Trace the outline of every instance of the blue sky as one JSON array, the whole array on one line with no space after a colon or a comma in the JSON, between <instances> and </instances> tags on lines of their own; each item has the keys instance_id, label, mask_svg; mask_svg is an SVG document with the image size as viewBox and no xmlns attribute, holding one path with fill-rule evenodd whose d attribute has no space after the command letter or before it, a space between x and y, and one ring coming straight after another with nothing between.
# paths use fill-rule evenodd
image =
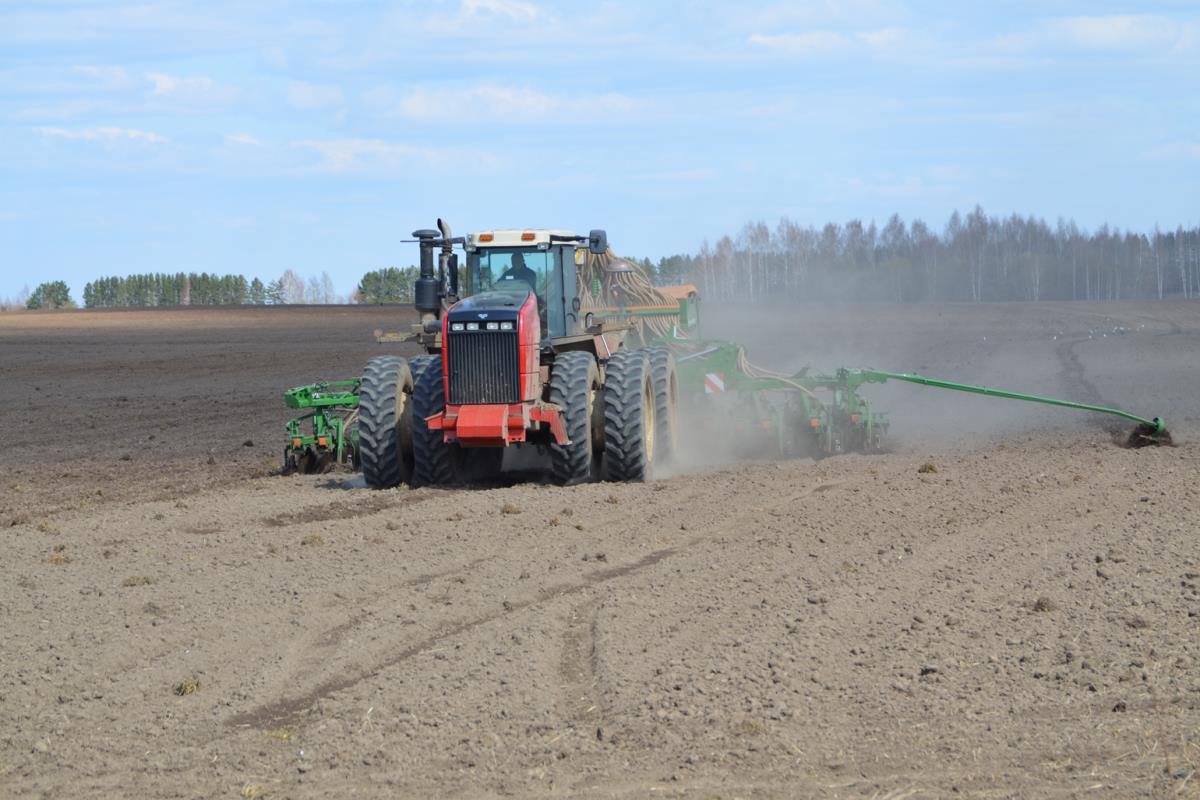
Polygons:
<instances>
[{"instance_id":1,"label":"blue sky","mask_svg":"<svg viewBox=\"0 0 1200 800\"><path fill-rule=\"evenodd\" d=\"M791 218L802 223L920 216L939 229L954 208L1072 217L1083 225L1145 229L1200 222L1200 14L1195 3L1027 2L947 3L858 0L783 3L479 0L444 2L0 2L0 297L46 280L66 278L78 299L85 281L104 274L190 270L276 277L289 267L306 276L328 271L346 294L365 270L415 261L415 247L398 241L442 215L459 231L501 227L606 228L617 252L641 257L691 251L753 219Z\"/></svg>"}]
</instances>

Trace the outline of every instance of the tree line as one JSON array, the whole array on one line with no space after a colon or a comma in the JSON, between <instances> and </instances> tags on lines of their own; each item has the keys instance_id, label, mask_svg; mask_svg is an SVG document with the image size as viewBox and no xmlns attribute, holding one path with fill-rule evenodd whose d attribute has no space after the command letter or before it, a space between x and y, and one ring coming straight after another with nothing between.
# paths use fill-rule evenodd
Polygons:
<instances>
[{"instance_id":1,"label":"tree line","mask_svg":"<svg viewBox=\"0 0 1200 800\"><path fill-rule=\"evenodd\" d=\"M936 230L918 218L909 223L894 214L882 228L858 219L816 227L781 218L772 228L762 221L748 223L735 235L704 243L696 253L665 256L656 263L637 258L659 285L694 282L706 299L727 302L813 301L962 302L1200 298L1200 226L1143 232L1101 226L1091 233L1062 218L1052 225L1035 216L988 216L979 205L965 216L955 211L942 229ZM156 273L100 278L84 286L83 303L88 309L196 305L342 303L327 272L306 280L289 268L276 280L204 273ZM414 267L375 269L363 276L348 301L366 304L411 304L418 268ZM68 286L54 280L3 304L40 308L73 307Z\"/></svg>"},{"instance_id":2,"label":"tree line","mask_svg":"<svg viewBox=\"0 0 1200 800\"><path fill-rule=\"evenodd\" d=\"M139 308L185 306L332 304L347 302L347 298L338 294L328 272L305 279L289 268L279 278L264 284L260 278L233 274L222 275L205 273L152 273L103 277L85 284L82 297L85 308ZM349 302L371 304L411 304L418 268L411 266L404 268L385 268L364 274ZM68 286L63 280L40 284L32 294L26 288L17 298L5 300L0 308L25 307L31 309L75 307Z\"/></svg>"},{"instance_id":3,"label":"tree line","mask_svg":"<svg viewBox=\"0 0 1200 800\"><path fill-rule=\"evenodd\" d=\"M85 308L136 308L174 306L325 304L345 302L336 292L331 278L327 272L306 281L292 270L286 270L278 279L265 283L257 277L248 280L242 275L221 275L205 273L156 273L105 277L86 284L83 291L83 299Z\"/></svg>"},{"instance_id":4,"label":"tree line","mask_svg":"<svg viewBox=\"0 0 1200 800\"><path fill-rule=\"evenodd\" d=\"M736 236L724 236L712 244L706 241L697 253L662 257L652 271L658 284L693 281L706 299L724 301L887 301L891 302L1089 300L1095 301L1200 297L1200 226L1145 233L1102 226L1091 233L1061 218L1054 226L1035 216L990 217L978 205L966 217L955 211L940 232L918 219L908 223L894 214L882 228L857 220L817 228L782 219L772 228L764 222L747 223Z\"/></svg>"}]
</instances>

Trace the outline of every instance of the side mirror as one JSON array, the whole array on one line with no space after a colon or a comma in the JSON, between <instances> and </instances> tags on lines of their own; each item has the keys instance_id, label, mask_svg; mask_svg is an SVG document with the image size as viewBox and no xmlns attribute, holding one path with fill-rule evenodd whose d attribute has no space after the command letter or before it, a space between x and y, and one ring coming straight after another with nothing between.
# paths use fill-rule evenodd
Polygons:
<instances>
[{"instance_id":1,"label":"side mirror","mask_svg":"<svg viewBox=\"0 0 1200 800\"><path fill-rule=\"evenodd\" d=\"M595 255L602 255L606 253L608 249L606 230L600 229L594 229L589 232L588 243L589 252Z\"/></svg>"}]
</instances>

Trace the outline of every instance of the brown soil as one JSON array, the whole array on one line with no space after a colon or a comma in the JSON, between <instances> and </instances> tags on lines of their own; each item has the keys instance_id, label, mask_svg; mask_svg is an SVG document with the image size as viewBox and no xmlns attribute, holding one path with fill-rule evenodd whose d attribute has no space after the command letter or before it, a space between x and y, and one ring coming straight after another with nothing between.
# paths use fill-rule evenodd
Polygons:
<instances>
[{"instance_id":1,"label":"brown soil","mask_svg":"<svg viewBox=\"0 0 1200 800\"><path fill-rule=\"evenodd\" d=\"M1107 423L1085 414L891 384L869 391L895 413L891 454L705 466L654 483L369 492L350 474L278 477L286 386L355 374L373 353L372 328L402 328L408 312L365 308L0 315L0 392L7 440L0 482L0 796L290 797L570 795L616 797L1196 796L1200 759L1200 463L1200 306L1164 304L758 310L713 318L708 332L747 340L751 359L773 367L869 365L1119 405L1168 420L1176 447L1121 449Z\"/></svg>"}]
</instances>

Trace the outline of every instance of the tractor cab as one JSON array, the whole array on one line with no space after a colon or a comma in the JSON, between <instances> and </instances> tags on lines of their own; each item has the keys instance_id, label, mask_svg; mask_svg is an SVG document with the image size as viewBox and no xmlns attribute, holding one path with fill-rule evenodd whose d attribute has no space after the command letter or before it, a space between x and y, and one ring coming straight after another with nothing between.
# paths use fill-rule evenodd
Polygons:
<instances>
[{"instance_id":1,"label":"tractor cab","mask_svg":"<svg viewBox=\"0 0 1200 800\"><path fill-rule=\"evenodd\" d=\"M466 268L460 279L461 294L465 297L489 294L523 297L531 293L535 296L542 338L559 338L577 333L579 326L576 297L576 265L585 253L578 243L587 240L566 231L496 230L468 235L465 240Z\"/></svg>"}]
</instances>

